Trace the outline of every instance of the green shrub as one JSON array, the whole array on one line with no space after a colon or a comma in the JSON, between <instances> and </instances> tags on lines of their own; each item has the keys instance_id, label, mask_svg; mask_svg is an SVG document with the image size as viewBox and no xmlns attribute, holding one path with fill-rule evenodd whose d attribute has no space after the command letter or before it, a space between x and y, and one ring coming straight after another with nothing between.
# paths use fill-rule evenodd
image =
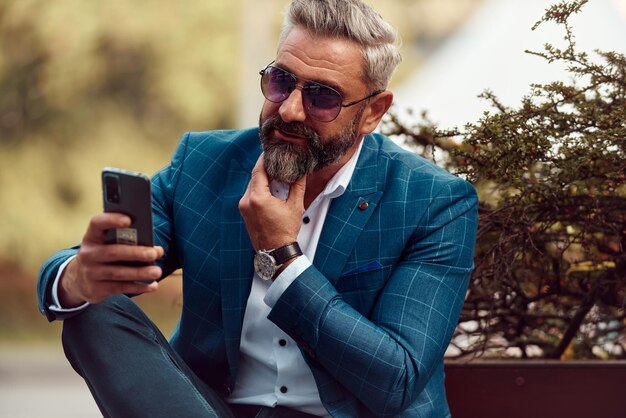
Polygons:
<instances>
[{"instance_id":1,"label":"green shrub","mask_svg":"<svg viewBox=\"0 0 626 418\"><path fill-rule=\"evenodd\" d=\"M517 108L504 107L494 94L487 91L483 95L493 109L476 122L466 124L462 129L441 129L428 121L426 115L414 126L407 126L392 114L383 127L386 133L407 138L425 157L439 156L440 163L473 183L480 195L480 216L474 272L453 345L453 356L479 355L504 357L585 358L626 358L626 254L626 57L620 53L595 51L597 63L586 54L578 51L568 18L587 2L580 0L551 6L533 28L551 21L561 26L565 33L566 47L562 50L547 43L543 52L529 52L551 62L564 62L576 81L570 85L560 81L532 86Z\"/></svg>"}]
</instances>

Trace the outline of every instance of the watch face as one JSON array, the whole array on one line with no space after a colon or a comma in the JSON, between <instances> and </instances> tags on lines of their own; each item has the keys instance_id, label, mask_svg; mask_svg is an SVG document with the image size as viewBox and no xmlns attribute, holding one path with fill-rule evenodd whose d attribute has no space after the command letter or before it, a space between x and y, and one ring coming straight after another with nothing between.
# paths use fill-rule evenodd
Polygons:
<instances>
[{"instance_id":1,"label":"watch face","mask_svg":"<svg viewBox=\"0 0 626 418\"><path fill-rule=\"evenodd\" d=\"M269 254L265 252L258 252L254 258L254 267L256 272L262 280L271 280L273 277L277 269L274 258Z\"/></svg>"}]
</instances>

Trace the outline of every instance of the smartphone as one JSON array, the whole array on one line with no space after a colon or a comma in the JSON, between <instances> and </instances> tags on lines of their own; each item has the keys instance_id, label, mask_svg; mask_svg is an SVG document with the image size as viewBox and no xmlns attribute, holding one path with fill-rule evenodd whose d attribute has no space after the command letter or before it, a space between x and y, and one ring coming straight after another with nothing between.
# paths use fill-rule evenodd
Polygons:
<instances>
[{"instance_id":1,"label":"smartphone","mask_svg":"<svg viewBox=\"0 0 626 418\"><path fill-rule=\"evenodd\" d=\"M146 174L115 168L107 167L102 170L103 211L123 213L131 217L132 223L128 228L116 228L106 231L106 244L114 243L132 245L153 246L153 228L150 178Z\"/></svg>"}]
</instances>

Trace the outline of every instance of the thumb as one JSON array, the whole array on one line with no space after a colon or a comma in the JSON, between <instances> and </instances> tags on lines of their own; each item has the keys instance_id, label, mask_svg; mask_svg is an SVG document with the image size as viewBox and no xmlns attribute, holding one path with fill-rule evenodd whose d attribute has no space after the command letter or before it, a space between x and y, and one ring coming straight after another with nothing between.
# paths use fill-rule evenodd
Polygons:
<instances>
[{"instance_id":1,"label":"thumb","mask_svg":"<svg viewBox=\"0 0 626 418\"><path fill-rule=\"evenodd\" d=\"M306 189L306 180L307 176L305 175L290 185L288 200L291 201L296 201L303 202Z\"/></svg>"},{"instance_id":2,"label":"thumb","mask_svg":"<svg viewBox=\"0 0 626 418\"><path fill-rule=\"evenodd\" d=\"M251 182L255 182L259 184L269 185L269 180L265 169L264 160L264 153L261 153L252 171Z\"/></svg>"}]
</instances>

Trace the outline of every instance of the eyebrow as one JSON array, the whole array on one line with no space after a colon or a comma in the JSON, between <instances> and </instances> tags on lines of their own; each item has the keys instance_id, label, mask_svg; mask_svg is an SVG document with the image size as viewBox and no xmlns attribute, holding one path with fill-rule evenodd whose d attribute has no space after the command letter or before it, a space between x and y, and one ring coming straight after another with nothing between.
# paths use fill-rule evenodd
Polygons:
<instances>
[{"instance_id":1,"label":"eyebrow","mask_svg":"<svg viewBox=\"0 0 626 418\"><path fill-rule=\"evenodd\" d=\"M290 73L294 75L298 79L306 82L307 81L322 85L333 89L337 91L341 95L341 99L344 100L345 92L339 85L331 81L314 80L301 77L297 75L287 67L274 62L272 65Z\"/></svg>"}]
</instances>

